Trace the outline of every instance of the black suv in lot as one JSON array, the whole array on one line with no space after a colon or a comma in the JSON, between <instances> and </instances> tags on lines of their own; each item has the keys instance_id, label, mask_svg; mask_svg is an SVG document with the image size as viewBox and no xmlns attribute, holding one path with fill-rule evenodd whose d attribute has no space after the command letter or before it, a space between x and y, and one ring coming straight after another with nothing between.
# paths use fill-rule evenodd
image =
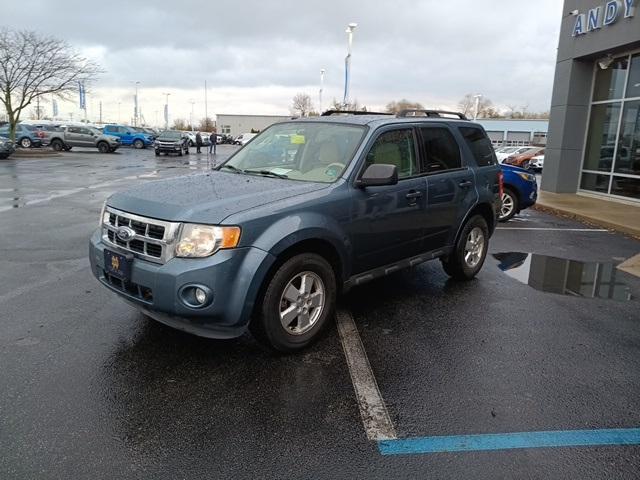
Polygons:
<instances>
[{"instance_id":1,"label":"black suv in lot","mask_svg":"<svg viewBox=\"0 0 640 480\"><path fill-rule=\"evenodd\" d=\"M321 117L282 122L269 127L212 172L149 183L110 197L105 204L100 227L91 239L90 258L94 275L105 286L154 319L178 329L211 338L228 338L242 335L248 327L264 343L279 351L295 351L312 342L333 314L338 293L386 274L438 258L447 274L458 280L470 280L481 270L495 226L502 193L502 175L490 141L481 126L467 120L462 114L428 110L412 110L395 115L329 112ZM181 151L179 132L167 150Z\"/></svg>"},{"instance_id":2,"label":"black suv in lot","mask_svg":"<svg viewBox=\"0 0 640 480\"><path fill-rule=\"evenodd\" d=\"M174 153L180 156L189 154L189 139L183 132L167 130L160 133L154 140L154 147L155 155L158 156L162 153L169 154Z\"/></svg>"}]
</instances>

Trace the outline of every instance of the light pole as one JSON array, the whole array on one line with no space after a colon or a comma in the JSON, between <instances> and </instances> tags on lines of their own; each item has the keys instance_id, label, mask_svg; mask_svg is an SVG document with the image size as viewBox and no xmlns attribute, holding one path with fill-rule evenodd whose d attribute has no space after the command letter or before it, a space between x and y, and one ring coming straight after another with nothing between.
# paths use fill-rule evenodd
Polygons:
<instances>
[{"instance_id":1,"label":"light pole","mask_svg":"<svg viewBox=\"0 0 640 480\"><path fill-rule=\"evenodd\" d=\"M170 93L163 93L161 94L166 96L166 99L164 107L165 129L166 130L168 130L169 124L169 106L168 101Z\"/></svg>"},{"instance_id":2,"label":"light pole","mask_svg":"<svg viewBox=\"0 0 640 480\"><path fill-rule=\"evenodd\" d=\"M349 23L345 31L348 35L348 48L347 55L345 58L345 82L343 103L345 109L350 102L349 97L350 74L351 58L351 54L353 39L353 32L358 24L356 23Z\"/></svg>"},{"instance_id":3,"label":"light pole","mask_svg":"<svg viewBox=\"0 0 640 480\"><path fill-rule=\"evenodd\" d=\"M473 120L475 121L477 118L479 111L479 103L482 96L481 94L476 94L478 95L474 95L475 102L474 115Z\"/></svg>"},{"instance_id":4,"label":"light pole","mask_svg":"<svg viewBox=\"0 0 640 480\"><path fill-rule=\"evenodd\" d=\"M194 129L193 123L194 107L195 102L192 98L190 101L192 108L191 107L190 120L191 130L193 133Z\"/></svg>"},{"instance_id":5,"label":"light pole","mask_svg":"<svg viewBox=\"0 0 640 480\"><path fill-rule=\"evenodd\" d=\"M138 116L139 116L138 112L139 108L138 101L138 85L140 84L139 80L134 82L130 82L135 84L134 109L134 126L138 127Z\"/></svg>"},{"instance_id":6,"label":"light pole","mask_svg":"<svg viewBox=\"0 0 640 480\"><path fill-rule=\"evenodd\" d=\"M322 101L323 91L324 79L325 69L321 69L320 72L320 79L319 100L319 113L322 114Z\"/></svg>"}]
</instances>

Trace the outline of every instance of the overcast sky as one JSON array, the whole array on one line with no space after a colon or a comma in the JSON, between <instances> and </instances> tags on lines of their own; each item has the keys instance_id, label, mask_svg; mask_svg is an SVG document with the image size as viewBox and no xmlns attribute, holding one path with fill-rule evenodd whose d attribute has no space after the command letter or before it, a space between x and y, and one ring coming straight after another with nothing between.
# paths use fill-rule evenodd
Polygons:
<instances>
[{"instance_id":1,"label":"overcast sky","mask_svg":"<svg viewBox=\"0 0 640 480\"><path fill-rule=\"evenodd\" d=\"M238 2L190 1L74 1L27 0L3 2L2 17L0 25L39 31L65 40L100 63L105 72L96 82L87 99L90 120L96 120L99 100L103 103L103 120L116 121L120 102L120 121L128 121L133 114L133 81L140 81L139 101L147 123L162 122L163 92L169 92L171 118L188 118L194 101L195 118L204 117L204 81L208 83L208 113L288 114L292 96L299 92L309 93L317 109L320 69L325 68L324 107L334 98L342 99L347 36L344 29L349 22L358 22L353 44L351 98L372 109L381 108L390 101L405 98L433 107L453 108L465 93L482 93L498 106L525 105L534 112L549 109L562 7L562 0L392 0L338 0L270 1L244 0ZM80 114L73 103L60 105L61 114Z\"/></svg>"}]
</instances>

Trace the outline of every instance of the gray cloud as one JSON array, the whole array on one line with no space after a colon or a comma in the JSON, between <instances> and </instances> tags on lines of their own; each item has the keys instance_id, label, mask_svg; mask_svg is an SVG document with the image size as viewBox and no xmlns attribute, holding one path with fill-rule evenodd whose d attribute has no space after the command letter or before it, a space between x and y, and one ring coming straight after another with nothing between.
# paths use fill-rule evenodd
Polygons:
<instances>
[{"instance_id":1,"label":"gray cloud","mask_svg":"<svg viewBox=\"0 0 640 480\"><path fill-rule=\"evenodd\" d=\"M271 2L251 0L220 6L213 2L135 1L85 2L75 1L55 2L35 1L10 2L3 6L3 17L12 19L10 27L33 29L62 38L97 57L106 71L95 87L103 89L129 88L131 80L139 80L146 89L194 90L201 87L205 78L213 89L232 88L263 92L266 87L282 87L292 92L303 91L316 95L320 67L327 70L325 91L327 100L341 95L346 45L345 25L351 21L359 22L354 43L352 85L353 96L365 104L382 105L391 100L405 97L431 105L453 105L466 92L481 92L498 104L528 105L532 110L547 110L549 104L562 4L556 0L523 0L393 1L287 1Z\"/></svg>"}]
</instances>

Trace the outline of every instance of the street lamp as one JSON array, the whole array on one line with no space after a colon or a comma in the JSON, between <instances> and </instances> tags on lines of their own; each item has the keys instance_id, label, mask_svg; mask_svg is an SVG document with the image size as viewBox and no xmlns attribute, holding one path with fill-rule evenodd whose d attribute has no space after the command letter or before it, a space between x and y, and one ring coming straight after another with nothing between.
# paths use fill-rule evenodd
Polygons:
<instances>
[{"instance_id":1,"label":"street lamp","mask_svg":"<svg viewBox=\"0 0 640 480\"><path fill-rule=\"evenodd\" d=\"M319 113L322 114L322 101L323 91L324 79L325 69L321 69L320 72L320 79L319 100Z\"/></svg>"},{"instance_id":2,"label":"street lamp","mask_svg":"<svg viewBox=\"0 0 640 480\"><path fill-rule=\"evenodd\" d=\"M343 104L345 108L350 103L349 98L350 71L351 61L351 54L353 39L353 32L358 24L356 23L349 23L345 31L348 35L348 48L347 55L345 58L345 84L344 91Z\"/></svg>"},{"instance_id":3,"label":"street lamp","mask_svg":"<svg viewBox=\"0 0 640 480\"><path fill-rule=\"evenodd\" d=\"M166 99L164 107L165 128L165 130L168 130L169 126L169 106L168 102L170 93L163 93L161 94L166 96Z\"/></svg>"},{"instance_id":4,"label":"street lamp","mask_svg":"<svg viewBox=\"0 0 640 480\"><path fill-rule=\"evenodd\" d=\"M473 120L475 121L477 118L479 111L479 103L482 96L481 94L476 94L478 95L474 95L475 103L474 115Z\"/></svg>"},{"instance_id":5,"label":"street lamp","mask_svg":"<svg viewBox=\"0 0 640 480\"><path fill-rule=\"evenodd\" d=\"M191 107L190 120L191 130L193 133L194 129L193 122L194 106L195 102L192 98L190 101L192 108Z\"/></svg>"},{"instance_id":6,"label":"street lamp","mask_svg":"<svg viewBox=\"0 0 640 480\"><path fill-rule=\"evenodd\" d=\"M135 85L134 107L134 126L138 126L139 109L138 98L138 85L141 83L138 81L134 81L136 82L131 81L130 83L134 83Z\"/></svg>"}]
</instances>

